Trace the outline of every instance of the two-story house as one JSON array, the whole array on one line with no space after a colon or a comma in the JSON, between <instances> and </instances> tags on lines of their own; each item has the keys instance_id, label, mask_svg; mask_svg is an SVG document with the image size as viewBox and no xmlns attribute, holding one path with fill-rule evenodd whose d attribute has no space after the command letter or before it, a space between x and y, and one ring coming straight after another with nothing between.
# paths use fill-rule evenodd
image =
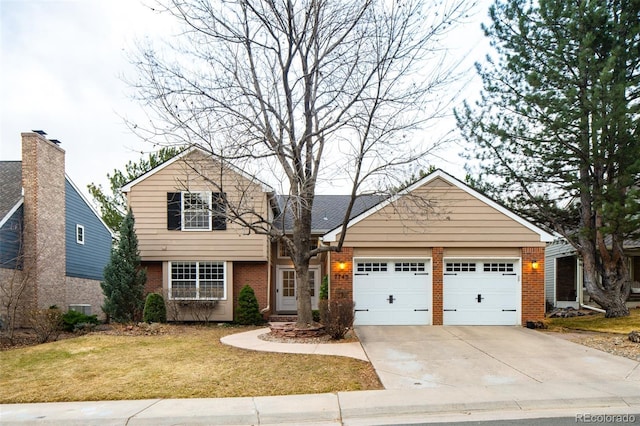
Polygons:
<instances>
[{"instance_id":1,"label":"two-story house","mask_svg":"<svg viewBox=\"0 0 640 426\"><path fill-rule=\"evenodd\" d=\"M25 325L25 316L30 310L46 308L55 305L64 310L73 309L102 317L103 295L99 284L103 277L103 270L109 259L113 236L109 229L73 182L65 173L65 153L58 140L49 140L41 130L22 134L22 161L0 161L0 277L0 313L6 321L7 307L18 306L17 325Z\"/></svg>"},{"instance_id":2,"label":"two-story house","mask_svg":"<svg viewBox=\"0 0 640 426\"><path fill-rule=\"evenodd\" d=\"M514 325L544 319L544 248L553 238L549 234L444 172L437 170L390 198L362 197L357 200L341 252L324 253L311 260L310 274L314 307L322 277L328 278L330 298L351 298L356 303L356 324L509 324ZM147 291L164 292L174 320L203 320L202 310L208 310L207 320L232 321L239 288L252 285L264 316L296 314L296 277L285 247L272 241L268 236L250 231L246 224L269 226L268 222L289 233L292 221L286 215L286 197L275 194L272 188L232 166L220 163L196 148L183 152L123 187L136 219L136 231L143 263L148 273ZM319 196L314 200L312 226L313 244L335 244L340 238L342 218L349 196ZM230 215L241 220L229 221Z\"/></svg>"}]
</instances>

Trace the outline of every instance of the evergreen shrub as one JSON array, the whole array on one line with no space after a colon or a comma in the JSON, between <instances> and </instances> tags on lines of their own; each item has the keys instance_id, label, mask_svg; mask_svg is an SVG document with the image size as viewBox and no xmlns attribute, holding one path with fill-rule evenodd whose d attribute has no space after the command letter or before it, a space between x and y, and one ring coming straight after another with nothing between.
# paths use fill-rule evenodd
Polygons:
<instances>
[{"instance_id":1,"label":"evergreen shrub","mask_svg":"<svg viewBox=\"0 0 640 426\"><path fill-rule=\"evenodd\" d=\"M146 298L143 314L143 321L149 323L155 322L156 323L167 323L167 313L164 299L162 295L155 293L149 293Z\"/></svg>"},{"instance_id":2,"label":"evergreen shrub","mask_svg":"<svg viewBox=\"0 0 640 426\"><path fill-rule=\"evenodd\" d=\"M98 321L97 315L88 315L74 310L70 310L62 315L62 326L63 330L69 332L73 332L79 330L84 330L93 328L95 325L99 324L99 319Z\"/></svg>"},{"instance_id":3,"label":"evergreen shrub","mask_svg":"<svg viewBox=\"0 0 640 426\"><path fill-rule=\"evenodd\" d=\"M264 320L259 310L258 302L253 289L249 285L245 285L240 291L236 313L236 323L243 325L259 325L264 323Z\"/></svg>"}]
</instances>

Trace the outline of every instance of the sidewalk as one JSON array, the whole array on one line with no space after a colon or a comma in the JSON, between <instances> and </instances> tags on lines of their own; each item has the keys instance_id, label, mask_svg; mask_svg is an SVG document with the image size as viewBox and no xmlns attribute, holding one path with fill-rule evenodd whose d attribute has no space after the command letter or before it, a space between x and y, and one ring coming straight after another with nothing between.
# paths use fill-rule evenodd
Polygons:
<instances>
[{"instance_id":1,"label":"sidewalk","mask_svg":"<svg viewBox=\"0 0 640 426\"><path fill-rule=\"evenodd\" d=\"M258 336L270 332L269 328L265 328L247 332L232 334L224 337L220 340L224 344L250 350L274 352L304 354L333 355L349 357L359 359L365 361L369 361L360 343L359 342L343 343L319 343L315 344L303 343L280 343L262 340Z\"/></svg>"},{"instance_id":2,"label":"sidewalk","mask_svg":"<svg viewBox=\"0 0 640 426\"><path fill-rule=\"evenodd\" d=\"M436 421L464 421L498 419L537 418L563 416L571 417L581 414L623 414L634 415L636 421L640 420L640 397L637 389L625 389L629 397L614 396L570 384L560 389L539 388L524 392L511 388L428 389L401 391L364 391L327 394L257 397L253 398L186 399L24 404L0 405L0 425L158 425L285 425L289 424L338 425L366 425ZM563 394L565 398L557 398L558 394Z\"/></svg>"},{"instance_id":3,"label":"sidewalk","mask_svg":"<svg viewBox=\"0 0 640 426\"><path fill-rule=\"evenodd\" d=\"M447 421L479 421L483 420L555 417L573 417L580 414L635 415L635 421L640 421L640 387L637 382L612 381L605 383L538 383L525 386L517 385L453 387L443 386L424 389L342 392L325 394L205 399L167 399L62 403L14 404L0 405L0 425L208 425L285 425L289 424L326 425L366 425ZM222 343L253 350L347 356L367 360L360 343L290 344L264 341L258 338L267 328L228 336L222 339Z\"/></svg>"}]
</instances>

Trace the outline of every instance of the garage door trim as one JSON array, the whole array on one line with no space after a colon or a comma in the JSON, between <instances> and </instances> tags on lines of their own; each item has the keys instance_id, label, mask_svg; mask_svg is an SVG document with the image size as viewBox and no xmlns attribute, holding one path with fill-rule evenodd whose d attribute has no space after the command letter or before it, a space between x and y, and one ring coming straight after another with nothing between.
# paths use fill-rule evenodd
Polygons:
<instances>
[{"instance_id":1,"label":"garage door trim","mask_svg":"<svg viewBox=\"0 0 640 426\"><path fill-rule=\"evenodd\" d=\"M515 275L517 282L513 296L515 305L515 310L516 314L513 320L513 325L521 325L522 321L521 317L522 313L522 279L523 275L522 266L522 257L506 256L449 256L443 258L443 324L447 324L446 316L456 314L446 314L452 306L448 305L447 300L447 294L450 287L447 287L447 277L453 273L447 271L447 263L456 262L461 262L460 268L465 269L464 261L475 262L477 266L476 272L480 274L484 272L482 263L514 263L514 267L513 271L504 271L503 276ZM459 273L470 273L463 270ZM511 309L505 309L502 311L512 311ZM493 271L499 273L503 271ZM454 321L453 324L458 324ZM483 325L479 322L478 325Z\"/></svg>"},{"instance_id":2,"label":"garage door trim","mask_svg":"<svg viewBox=\"0 0 640 426\"><path fill-rule=\"evenodd\" d=\"M353 265L353 299L356 303L356 322L358 314L358 300L357 298L359 289L357 281L362 279L369 273L380 274L386 277L392 278L394 273L407 275L413 273L413 276L419 276L425 279L425 286L426 306L415 306L413 310L418 315L417 311L426 314L426 324L433 324L433 261L432 257L405 256L359 256L352 259ZM400 271L396 271L394 263L400 261L411 263L417 263L421 262L425 263L425 267L424 271L414 271L410 270ZM363 262L370 262L372 268L378 268L380 263L385 263L388 265L386 271L358 271L357 264ZM392 290L393 286L388 288ZM411 269L411 265L407 267Z\"/></svg>"}]
</instances>

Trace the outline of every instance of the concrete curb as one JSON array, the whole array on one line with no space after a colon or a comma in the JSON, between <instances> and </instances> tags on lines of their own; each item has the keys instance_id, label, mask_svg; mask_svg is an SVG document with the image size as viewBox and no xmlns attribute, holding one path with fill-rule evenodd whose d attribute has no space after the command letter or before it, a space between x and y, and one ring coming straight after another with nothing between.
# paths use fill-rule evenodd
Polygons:
<instances>
[{"instance_id":1,"label":"concrete curb","mask_svg":"<svg viewBox=\"0 0 640 426\"><path fill-rule=\"evenodd\" d=\"M208 399L183 399L22 404L12 404L0 405L0 423L7 425L171 425L181 424L198 425L310 424L319 425L364 424L386 423L390 419L423 419L436 417L481 415L489 413L499 416L510 413L512 418L531 417L536 413L541 417L557 412L562 412L566 415L575 415L583 412L640 413L640 399L637 395L554 399L545 398L526 400L511 399L495 400L495 393L484 394L478 389L461 389L440 395L434 389L414 391L366 391L303 395Z\"/></svg>"}]
</instances>

